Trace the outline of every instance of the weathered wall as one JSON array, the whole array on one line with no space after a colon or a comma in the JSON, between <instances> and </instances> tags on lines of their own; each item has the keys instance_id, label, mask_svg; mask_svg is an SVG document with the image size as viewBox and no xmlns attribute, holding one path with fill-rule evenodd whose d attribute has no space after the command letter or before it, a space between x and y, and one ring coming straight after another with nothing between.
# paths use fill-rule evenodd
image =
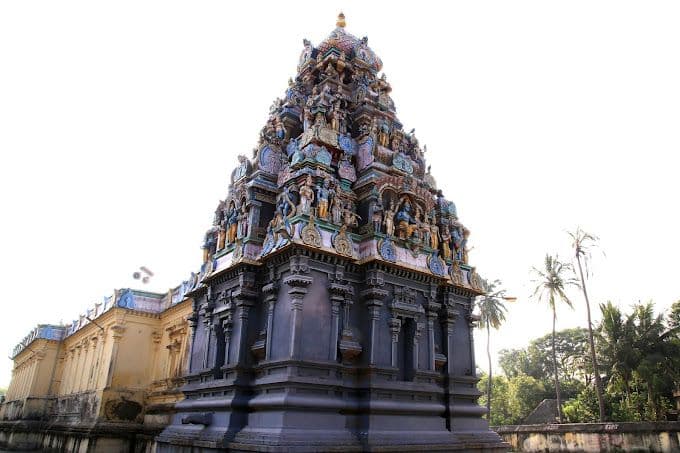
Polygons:
<instances>
[{"instance_id":1,"label":"weathered wall","mask_svg":"<svg viewBox=\"0 0 680 453\"><path fill-rule=\"evenodd\" d=\"M38 339L33 342L29 348L24 349L21 353L14 358L14 366L12 379L6 395L6 400L10 401L22 399L31 396L44 396L48 393L57 354L58 342L50 340Z\"/></svg>"},{"instance_id":2,"label":"weathered wall","mask_svg":"<svg viewBox=\"0 0 680 453\"><path fill-rule=\"evenodd\" d=\"M46 397L52 390L51 383L56 370L56 364L59 345L56 341L41 339L32 342L31 347L23 350L14 360L15 366L13 370L13 376L6 397L6 401L0 408L0 419L9 420L22 418L31 419L43 418L50 407Z\"/></svg>"},{"instance_id":3,"label":"weathered wall","mask_svg":"<svg viewBox=\"0 0 680 453\"><path fill-rule=\"evenodd\" d=\"M182 377L185 372L188 358L190 330L188 320L193 311L192 300L186 299L161 313L160 328L153 333L153 358L152 381L147 389L144 419L144 424L167 425L170 421L174 403L184 398L180 388L185 382Z\"/></svg>"},{"instance_id":4,"label":"weathered wall","mask_svg":"<svg viewBox=\"0 0 680 453\"><path fill-rule=\"evenodd\" d=\"M158 432L158 428L151 428L141 425L120 423L112 424L100 423L88 425L73 426L56 424L51 422L14 421L12 422L0 422L0 449L5 448L16 450L68 453L127 453L131 452L144 453L153 453L155 449L154 437Z\"/></svg>"},{"instance_id":5,"label":"weathered wall","mask_svg":"<svg viewBox=\"0 0 680 453\"><path fill-rule=\"evenodd\" d=\"M680 422L641 422L639 423L603 423L581 424L543 425L521 425L497 427L497 431L505 441L511 444L513 451L524 452L654 452L672 453L680 451Z\"/></svg>"}]
</instances>

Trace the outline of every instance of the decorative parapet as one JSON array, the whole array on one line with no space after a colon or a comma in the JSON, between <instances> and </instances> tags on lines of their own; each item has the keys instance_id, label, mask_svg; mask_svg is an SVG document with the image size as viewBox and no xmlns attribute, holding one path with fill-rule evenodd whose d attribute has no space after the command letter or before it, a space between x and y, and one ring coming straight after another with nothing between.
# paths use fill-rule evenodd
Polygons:
<instances>
[{"instance_id":1,"label":"decorative parapet","mask_svg":"<svg viewBox=\"0 0 680 453\"><path fill-rule=\"evenodd\" d=\"M66 336L67 326L58 325L40 324L33 329L21 342L14 347L11 357L13 359L29 346L34 341L40 339L55 341L61 341Z\"/></svg>"}]
</instances>

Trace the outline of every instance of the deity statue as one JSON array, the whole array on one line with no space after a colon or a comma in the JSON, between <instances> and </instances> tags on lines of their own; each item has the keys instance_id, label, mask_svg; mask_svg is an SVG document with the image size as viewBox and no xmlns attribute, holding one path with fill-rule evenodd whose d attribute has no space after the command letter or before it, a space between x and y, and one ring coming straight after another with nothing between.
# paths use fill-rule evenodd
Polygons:
<instances>
[{"instance_id":1,"label":"deity statue","mask_svg":"<svg viewBox=\"0 0 680 453\"><path fill-rule=\"evenodd\" d=\"M313 180L311 175L308 175L303 185L301 185L299 189L300 201L298 207L298 211L303 214L309 215L311 210L312 204L314 201L315 196L313 186Z\"/></svg>"},{"instance_id":2,"label":"deity statue","mask_svg":"<svg viewBox=\"0 0 680 453\"><path fill-rule=\"evenodd\" d=\"M228 211L226 220L227 222L227 235L226 239L228 244L234 243L236 238L237 233L238 219L238 212L233 202L232 202Z\"/></svg>"},{"instance_id":3,"label":"deity statue","mask_svg":"<svg viewBox=\"0 0 680 453\"><path fill-rule=\"evenodd\" d=\"M379 197L372 206L371 213L371 220L373 227L373 232L380 232L382 228L383 207L381 198Z\"/></svg>"},{"instance_id":4,"label":"deity statue","mask_svg":"<svg viewBox=\"0 0 680 453\"><path fill-rule=\"evenodd\" d=\"M354 207L350 200L343 210L343 224L348 227L357 227L359 223L358 222L362 218L354 212Z\"/></svg>"},{"instance_id":5,"label":"deity statue","mask_svg":"<svg viewBox=\"0 0 680 453\"><path fill-rule=\"evenodd\" d=\"M394 202L391 202L389 208L384 211L384 223L387 237L392 237L394 234L394 217L395 211Z\"/></svg>"},{"instance_id":6,"label":"deity statue","mask_svg":"<svg viewBox=\"0 0 680 453\"><path fill-rule=\"evenodd\" d=\"M280 211L276 211L274 216L268 225L267 230L267 235L273 237L273 244L277 244L280 238L282 232L285 232L285 222L282 215Z\"/></svg>"},{"instance_id":7,"label":"deity statue","mask_svg":"<svg viewBox=\"0 0 680 453\"><path fill-rule=\"evenodd\" d=\"M422 234L423 222L421 218L422 212L421 214L421 210L417 205L416 207L415 222L415 227L413 230L412 235L413 239L418 240L416 241L420 242L422 238Z\"/></svg>"},{"instance_id":8,"label":"deity statue","mask_svg":"<svg viewBox=\"0 0 680 453\"><path fill-rule=\"evenodd\" d=\"M216 230L217 234L216 250L218 251L224 248L225 244L226 235L225 222L225 201L220 201L214 215L213 226L217 228Z\"/></svg>"},{"instance_id":9,"label":"deity statue","mask_svg":"<svg viewBox=\"0 0 680 453\"><path fill-rule=\"evenodd\" d=\"M332 80L339 83L340 79L340 75L334 66L331 62L329 62L321 75L321 79L322 81L327 80Z\"/></svg>"},{"instance_id":10,"label":"deity statue","mask_svg":"<svg viewBox=\"0 0 680 453\"><path fill-rule=\"evenodd\" d=\"M447 260L451 259L451 249L450 245L451 235L448 226L444 225L440 232L441 237L442 241L441 243L442 253L441 257Z\"/></svg>"},{"instance_id":11,"label":"deity statue","mask_svg":"<svg viewBox=\"0 0 680 453\"><path fill-rule=\"evenodd\" d=\"M276 210L280 212L284 218L289 218L295 215L296 207L296 201L295 194L293 194L288 186L287 186L283 188L283 190L278 196L276 202Z\"/></svg>"},{"instance_id":12,"label":"deity statue","mask_svg":"<svg viewBox=\"0 0 680 453\"><path fill-rule=\"evenodd\" d=\"M240 212L238 216L237 238L242 239L248 235L248 211L245 202L241 206Z\"/></svg>"},{"instance_id":13,"label":"deity statue","mask_svg":"<svg viewBox=\"0 0 680 453\"><path fill-rule=\"evenodd\" d=\"M283 122L280 115L276 115L274 122L275 132L276 137L281 140L285 138L285 134L286 134Z\"/></svg>"},{"instance_id":14,"label":"deity statue","mask_svg":"<svg viewBox=\"0 0 680 453\"><path fill-rule=\"evenodd\" d=\"M339 98L335 103L331 112L331 127L336 131L343 133L345 132L344 121L345 117L345 113L341 107L341 101Z\"/></svg>"},{"instance_id":15,"label":"deity statue","mask_svg":"<svg viewBox=\"0 0 680 453\"><path fill-rule=\"evenodd\" d=\"M389 126L386 121L382 120L378 126L378 142L380 146L387 147L389 143Z\"/></svg>"},{"instance_id":16,"label":"deity statue","mask_svg":"<svg viewBox=\"0 0 680 453\"><path fill-rule=\"evenodd\" d=\"M342 215L344 207L340 198L335 197L332 203L331 210L332 223L336 225L342 225Z\"/></svg>"},{"instance_id":17,"label":"deity statue","mask_svg":"<svg viewBox=\"0 0 680 453\"><path fill-rule=\"evenodd\" d=\"M317 187L317 197L318 203L317 216L324 220L328 220L329 214L328 210L330 201L333 198L334 192L330 185L331 182L329 178L323 180L323 184Z\"/></svg>"},{"instance_id":18,"label":"deity statue","mask_svg":"<svg viewBox=\"0 0 680 453\"><path fill-rule=\"evenodd\" d=\"M422 241L424 245L431 245L431 238L430 221L429 221L427 213L426 213L423 221L419 226L419 228L421 232Z\"/></svg>"},{"instance_id":19,"label":"deity statue","mask_svg":"<svg viewBox=\"0 0 680 453\"><path fill-rule=\"evenodd\" d=\"M457 260L462 260L462 249L461 249L463 241L463 226L459 222L454 219L452 223L451 229L451 233L453 249L455 256Z\"/></svg>"},{"instance_id":20,"label":"deity statue","mask_svg":"<svg viewBox=\"0 0 680 453\"><path fill-rule=\"evenodd\" d=\"M290 100L294 97L296 90L295 83L292 78L293 77L289 77L288 83L288 87L286 90L286 100Z\"/></svg>"},{"instance_id":21,"label":"deity statue","mask_svg":"<svg viewBox=\"0 0 680 453\"><path fill-rule=\"evenodd\" d=\"M470 249L467 248L467 244L470 233L468 229L463 227L463 240L461 245L462 255L462 259L463 263L468 263L468 253Z\"/></svg>"},{"instance_id":22,"label":"deity statue","mask_svg":"<svg viewBox=\"0 0 680 453\"><path fill-rule=\"evenodd\" d=\"M371 127L367 124L363 123L359 125L358 129L359 133L358 138L357 136L359 142L360 141L369 135L371 131Z\"/></svg>"},{"instance_id":23,"label":"deity statue","mask_svg":"<svg viewBox=\"0 0 680 453\"><path fill-rule=\"evenodd\" d=\"M409 199L406 199L397 213L396 218L397 224L397 228L399 235L399 239L407 239L412 236L413 232L416 228L415 220L412 214L411 215L412 209Z\"/></svg>"},{"instance_id":24,"label":"deity statue","mask_svg":"<svg viewBox=\"0 0 680 453\"><path fill-rule=\"evenodd\" d=\"M311 57L313 52L313 47L310 41L306 39L303 39L303 44L304 48L301 54L299 59L298 68L308 61Z\"/></svg>"},{"instance_id":25,"label":"deity statue","mask_svg":"<svg viewBox=\"0 0 680 453\"><path fill-rule=\"evenodd\" d=\"M433 250L438 250L439 246L439 239L440 237L439 228L436 223L436 218L433 216L431 220L430 229L430 245Z\"/></svg>"},{"instance_id":26,"label":"deity statue","mask_svg":"<svg viewBox=\"0 0 680 453\"><path fill-rule=\"evenodd\" d=\"M392 133L391 148L395 152L403 150L402 149L402 135L400 131L396 130Z\"/></svg>"},{"instance_id":27,"label":"deity statue","mask_svg":"<svg viewBox=\"0 0 680 453\"><path fill-rule=\"evenodd\" d=\"M203 251L203 261L205 264L216 251L217 242L218 226L213 226L206 232L204 242L202 247Z\"/></svg>"},{"instance_id":28,"label":"deity statue","mask_svg":"<svg viewBox=\"0 0 680 453\"><path fill-rule=\"evenodd\" d=\"M366 75L362 74L356 78L356 82L357 86L355 94L354 103L361 103L365 99L369 92L369 81Z\"/></svg>"},{"instance_id":29,"label":"deity statue","mask_svg":"<svg viewBox=\"0 0 680 453\"><path fill-rule=\"evenodd\" d=\"M346 57L344 53L341 53L339 58L336 63L336 67L339 74L342 75L346 66L347 62L346 61Z\"/></svg>"},{"instance_id":30,"label":"deity statue","mask_svg":"<svg viewBox=\"0 0 680 453\"><path fill-rule=\"evenodd\" d=\"M322 107L327 112L333 104L334 97L329 86L325 85L318 96L318 106Z\"/></svg>"},{"instance_id":31,"label":"deity statue","mask_svg":"<svg viewBox=\"0 0 680 453\"><path fill-rule=\"evenodd\" d=\"M312 113L315 103L315 101L318 96L318 86L314 86L312 92L308 98L305 104L302 115L303 127L304 131L308 130L313 123L314 119L314 114Z\"/></svg>"}]
</instances>

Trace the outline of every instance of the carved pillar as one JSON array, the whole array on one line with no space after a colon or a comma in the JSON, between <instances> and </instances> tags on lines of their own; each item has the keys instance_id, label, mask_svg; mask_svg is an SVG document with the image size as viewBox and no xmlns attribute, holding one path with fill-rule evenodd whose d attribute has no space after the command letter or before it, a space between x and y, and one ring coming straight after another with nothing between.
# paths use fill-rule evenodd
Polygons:
<instances>
[{"instance_id":1,"label":"carved pillar","mask_svg":"<svg viewBox=\"0 0 680 453\"><path fill-rule=\"evenodd\" d=\"M62 383L61 387L63 388L62 393L65 394L71 394L71 380L73 372L74 360L74 353L75 349L72 347L65 351L64 358L64 365L62 369Z\"/></svg>"},{"instance_id":2,"label":"carved pillar","mask_svg":"<svg viewBox=\"0 0 680 453\"><path fill-rule=\"evenodd\" d=\"M417 322L415 328L413 340L413 368L416 372L419 368L419 349L420 339L425 326L423 322Z\"/></svg>"},{"instance_id":3,"label":"carved pillar","mask_svg":"<svg viewBox=\"0 0 680 453\"><path fill-rule=\"evenodd\" d=\"M438 313L441 309L441 304L437 302L437 288L435 285L431 285L425 308L426 309L427 327L428 355L428 370L435 370L436 367L435 358L436 353L435 346L434 323L438 316Z\"/></svg>"},{"instance_id":4,"label":"carved pillar","mask_svg":"<svg viewBox=\"0 0 680 453\"><path fill-rule=\"evenodd\" d=\"M470 362L470 367L471 365L470 374L472 377L476 376L476 368L474 348L474 340L473 335L476 324L479 320L479 316L474 314L471 312L472 308L470 306L470 312L467 314L466 319L468 323L469 346Z\"/></svg>"},{"instance_id":5,"label":"carved pillar","mask_svg":"<svg viewBox=\"0 0 680 453\"><path fill-rule=\"evenodd\" d=\"M337 357L339 330L339 319L340 307L344 299L344 296L342 292L335 290L330 293L331 311L331 329L329 351L329 360L336 361Z\"/></svg>"},{"instance_id":6,"label":"carved pillar","mask_svg":"<svg viewBox=\"0 0 680 453\"><path fill-rule=\"evenodd\" d=\"M292 313L291 320L290 357L291 358L298 358L299 354L302 319L302 311L303 301L309 286L313 281L311 277L299 273L290 275L284 279L284 283L289 287L288 293L291 297L291 307Z\"/></svg>"},{"instance_id":7,"label":"carved pillar","mask_svg":"<svg viewBox=\"0 0 680 453\"><path fill-rule=\"evenodd\" d=\"M455 308L452 294L448 293L446 297L441 320L443 334L445 337L444 344L447 363L446 373L449 375L454 375L454 340L453 333L456 320L459 315L458 311Z\"/></svg>"},{"instance_id":8,"label":"carved pillar","mask_svg":"<svg viewBox=\"0 0 680 453\"><path fill-rule=\"evenodd\" d=\"M211 316L206 314L206 317L204 317L203 322L205 329L205 346L202 364L202 369L208 369L210 366L210 353L211 341L213 334L213 328Z\"/></svg>"},{"instance_id":9,"label":"carved pillar","mask_svg":"<svg viewBox=\"0 0 680 453\"><path fill-rule=\"evenodd\" d=\"M239 285L237 289L232 292L232 297L235 304L235 313L238 318L238 334L230 340L234 342L235 356L231 362L238 364L243 363L247 360L247 343L248 327L250 310L256 300L257 294L255 287L255 274L251 272L241 271L239 274Z\"/></svg>"},{"instance_id":10,"label":"carved pillar","mask_svg":"<svg viewBox=\"0 0 680 453\"><path fill-rule=\"evenodd\" d=\"M29 384L28 396L33 396L35 389L37 383L35 378L41 362L45 358L46 354L44 351L37 351L32 358L32 367L31 376Z\"/></svg>"},{"instance_id":11,"label":"carved pillar","mask_svg":"<svg viewBox=\"0 0 680 453\"><path fill-rule=\"evenodd\" d=\"M118 358L118 354L119 344L123 336L126 329L124 325L120 324L116 324L111 326L112 338L113 341L111 357L112 363L109 373L107 377L107 381L106 386L109 387L112 385L112 379L117 362Z\"/></svg>"},{"instance_id":12,"label":"carved pillar","mask_svg":"<svg viewBox=\"0 0 680 453\"><path fill-rule=\"evenodd\" d=\"M252 199L247 202L248 212L248 229L247 233L246 238L250 237L260 229L260 223L259 225L262 202L258 201L254 199Z\"/></svg>"},{"instance_id":13,"label":"carved pillar","mask_svg":"<svg viewBox=\"0 0 680 453\"><path fill-rule=\"evenodd\" d=\"M366 277L366 284L369 287L361 292L361 296L365 303L369 312L370 322L370 326L369 365L374 365L377 360L377 337L378 321L380 317L380 308L383 304L383 300L387 295L387 291L383 289L384 283L383 272L376 270L368 270Z\"/></svg>"},{"instance_id":14,"label":"carved pillar","mask_svg":"<svg viewBox=\"0 0 680 453\"><path fill-rule=\"evenodd\" d=\"M97 333L98 340L97 342L99 350L95 372L95 378L94 385L96 389L104 385L103 380L105 377L101 371L104 364L103 359L106 350L107 338L107 330L100 330L98 334Z\"/></svg>"},{"instance_id":15,"label":"carved pillar","mask_svg":"<svg viewBox=\"0 0 680 453\"><path fill-rule=\"evenodd\" d=\"M78 367L77 378L75 383L76 387L76 392L82 391L82 384L83 376L85 373L86 364L85 364L87 352L87 348L83 340L81 340L77 347L78 353Z\"/></svg>"},{"instance_id":16,"label":"carved pillar","mask_svg":"<svg viewBox=\"0 0 680 453\"><path fill-rule=\"evenodd\" d=\"M233 318L230 312L222 321L222 327L224 335L225 346L224 357L224 364L225 366L229 364L230 356L230 350L231 340L233 329Z\"/></svg>"},{"instance_id":17,"label":"carved pillar","mask_svg":"<svg viewBox=\"0 0 680 453\"><path fill-rule=\"evenodd\" d=\"M331 331L329 349L329 360L336 361L338 352L338 343L340 331L340 309L343 303L345 304L345 310L343 324L343 339L347 342L353 342L353 337L348 323L349 311L349 305L351 305L351 296L353 289L346 282L344 275L344 266L340 265L336 265L334 274L329 275L329 290L331 306ZM343 353L348 360L351 354L347 354L344 350Z\"/></svg>"},{"instance_id":18,"label":"carved pillar","mask_svg":"<svg viewBox=\"0 0 680 453\"><path fill-rule=\"evenodd\" d=\"M271 360L273 326L274 320L274 311L278 296L278 291L279 287L277 283L275 268L272 266L269 267L269 279L271 283L269 283L262 288L267 309L267 316L265 329L266 333L265 360Z\"/></svg>"},{"instance_id":19,"label":"carved pillar","mask_svg":"<svg viewBox=\"0 0 680 453\"><path fill-rule=\"evenodd\" d=\"M198 318L195 311L187 319L187 321L191 331L191 335L190 344L187 349L189 352L189 358L187 368L188 373L193 371L192 364L193 366L193 355L191 352L195 346L196 333L198 324Z\"/></svg>"},{"instance_id":20,"label":"carved pillar","mask_svg":"<svg viewBox=\"0 0 680 453\"><path fill-rule=\"evenodd\" d=\"M401 327L401 319L396 317L392 317L389 322L389 326L391 334L391 367L398 367L398 345L399 335Z\"/></svg>"}]
</instances>

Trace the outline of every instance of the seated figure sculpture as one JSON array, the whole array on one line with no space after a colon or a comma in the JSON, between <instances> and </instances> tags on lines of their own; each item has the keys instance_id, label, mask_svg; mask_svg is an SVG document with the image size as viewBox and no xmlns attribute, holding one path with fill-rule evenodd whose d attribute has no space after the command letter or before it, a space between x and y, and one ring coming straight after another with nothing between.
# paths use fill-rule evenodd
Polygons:
<instances>
[{"instance_id":1,"label":"seated figure sculpture","mask_svg":"<svg viewBox=\"0 0 680 453\"><path fill-rule=\"evenodd\" d=\"M402 205L396 216L396 220L398 233L400 239L407 239L411 237L414 231L417 226L414 218L412 214L411 215L412 208L409 200L407 198Z\"/></svg>"}]
</instances>

